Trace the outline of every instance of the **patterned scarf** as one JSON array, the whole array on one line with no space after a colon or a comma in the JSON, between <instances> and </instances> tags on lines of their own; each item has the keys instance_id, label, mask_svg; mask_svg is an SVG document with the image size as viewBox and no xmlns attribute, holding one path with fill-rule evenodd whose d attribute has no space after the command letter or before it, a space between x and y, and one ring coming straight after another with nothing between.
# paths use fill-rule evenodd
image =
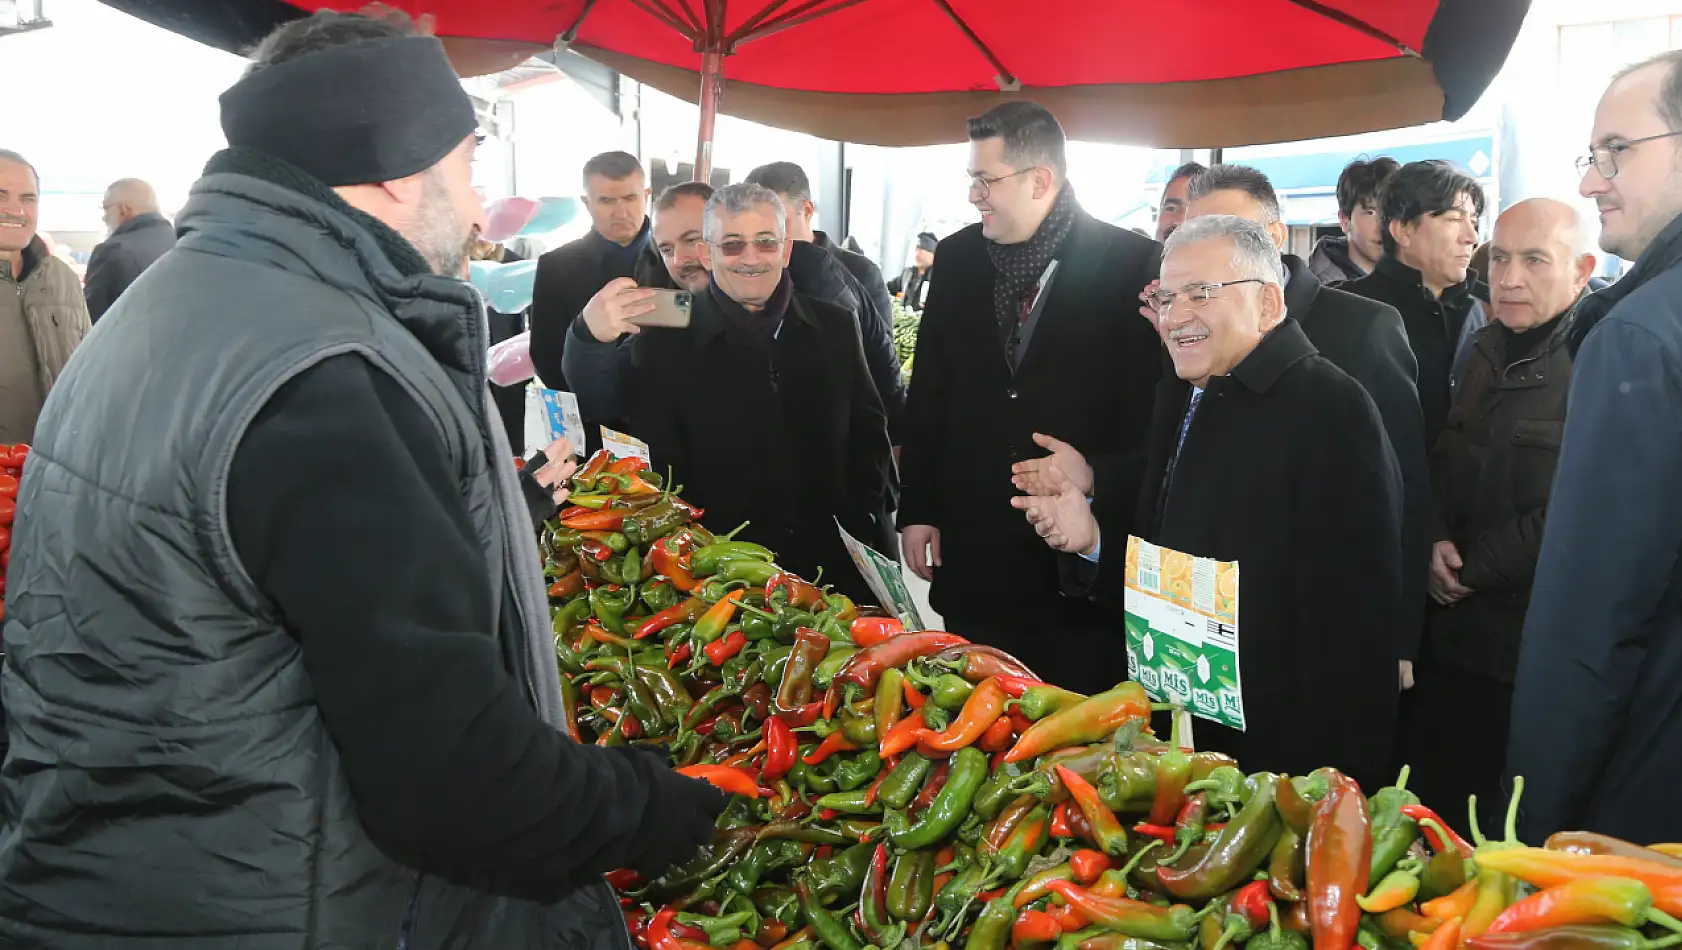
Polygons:
<instances>
[{"instance_id":1,"label":"patterned scarf","mask_svg":"<svg viewBox=\"0 0 1682 950\"><path fill-rule=\"evenodd\" d=\"M995 312L999 324L1001 340L1006 340L1021 320L1023 296L1035 285L1068 236L1080 209L1071 185L1065 181L1049 213L1036 231L1027 241L1017 244L1000 244L990 241L986 245L989 256L997 271L994 288Z\"/></svg>"}]
</instances>

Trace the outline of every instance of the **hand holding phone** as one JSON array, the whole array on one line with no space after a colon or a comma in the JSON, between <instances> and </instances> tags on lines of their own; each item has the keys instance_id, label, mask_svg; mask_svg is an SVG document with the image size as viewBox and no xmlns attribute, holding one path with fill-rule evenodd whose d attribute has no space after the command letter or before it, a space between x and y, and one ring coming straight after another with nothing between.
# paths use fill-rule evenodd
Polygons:
<instances>
[{"instance_id":1,"label":"hand holding phone","mask_svg":"<svg viewBox=\"0 0 1682 950\"><path fill-rule=\"evenodd\" d=\"M611 343L622 335L640 333L640 326L635 320L653 310L656 290L639 287L632 278L615 278L595 294L584 308L583 317L592 336L600 342Z\"/></svg>"},{"instance_id":2,"label":"hand holding phone","mask_svg":"<svg viewBox=\"0 0 1682 950\"><path fill-rule=\"evenodd\" d=\"M638 327L685 328L689 326L691 321L692 296L690 292L682 290L651 289L653 308L630 319L630 323Z\"/></svg>"}]
</instances>

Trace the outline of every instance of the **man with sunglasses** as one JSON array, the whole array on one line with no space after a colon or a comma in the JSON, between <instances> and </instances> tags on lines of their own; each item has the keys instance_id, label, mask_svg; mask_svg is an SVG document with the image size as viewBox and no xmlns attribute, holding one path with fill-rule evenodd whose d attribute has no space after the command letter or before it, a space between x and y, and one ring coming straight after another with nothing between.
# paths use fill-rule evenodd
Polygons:
<instances>
[{"instance_id":1,"label":"man with sunglasses","mask_svg":"<svg viewBox=\"0 0 1682 950\"><path fill-rule=\"evenodd\" d=\"M1682 780L1682 712L1677 683L1682 674L1682 436L1682 51L1669 51L1615 76L1596 109L1589 154L1579 161L1581 194L1599 207L1601 248L1635 264L1626 277L1579 303L1572 319L1592 327L1575 356L1570 400L1520 652L1514 690L1507 774L1527 778L1518 831L1529 842L1565 828L1582 828L1648 842L1682 839L1682 815L1674 807L1676 783Z\"/></svg>"},{"instance_id":2,"label":"man with sunglasses","mask_svg":"<svg viewBox=\"0 0 1682 950\"><path fill-rule=\"evenodd\" d=\"M1176 373L1159 384L1147 447L1148 465L1135 512L1091 507L1078 488L1014 500L1047 547L1081 557L1064 559L1072 589L1121 599L1129 535L1188 554L1239 562L1241 684L1246 728L1243 732L1208 722L1196 723L1196 747L1231 754L1251 768L1301 775L1325 764L1345 771L1370 790L1394 779L1388 763L1397 707L1395 638L1403 607L1399 468L1373 402L1362 386L1318 353L1296 320L1287 316L1282 258L1263 225L1229 214L1189 218L1169 239L1154 300L1160 334ZM1111 642L1119 645L1122 632L1112 623Z\"/></svg>"},{"instance_id":3,"label":"man with sunglasses","mask_svg":"<svg viewBox=\"0 0 1682 950\"><path fill-rule=\"evenodd\" d=\"M1125 665L1114 652L1114 632L1099 604L1062 594L1057 559L1010 508L1012 464L1039 457L1058 440L1075 446L1098 466L1081 487L1103 503L1136 497L1142 462L1126 463L1143 445L1155 385L1162 375L1162 348L1149 325L1133 316L1141 291L1157 275L1160 246L1146 237L1103 223L1081 209L1067 175L1065 139L1058 121L1042 106L1018 99L970 120L969 197L982 221L945 238L936 250L943 277L930 288L923 312L906 412L900 523L906 565L933 584L931 602L950 630L1017 654L1045 679L1082 691L1102 689L1125 677Z\"/></svg>"},{"instance_id":4,"label":"man with sunglasses","mask_svg":"<svg viewBox=\"0 0 1682 950\"><path fill-rule=\"evenodd\" d=\"M612 376L574 372L585 358L568 350L567 374L578 383L581 406L608 400L628 410L630 431L648 443L656 470L669 469L688 500L706 509L708 523L725 529L747 522L740 538L769 546L783 565L809 579L817 578L861 602L874 600L841 542L835 522L861 541L884 547L892 461L884 410L867 365L854 312L798 291L787 266L792 249L780 198L761 186L743 183L720 189L706 201L695 250L711 281L694 292L688 328L646 328L619 343ZM664 210L657 210L655 232L665 233Z\"/></svg>"}]
</instances>

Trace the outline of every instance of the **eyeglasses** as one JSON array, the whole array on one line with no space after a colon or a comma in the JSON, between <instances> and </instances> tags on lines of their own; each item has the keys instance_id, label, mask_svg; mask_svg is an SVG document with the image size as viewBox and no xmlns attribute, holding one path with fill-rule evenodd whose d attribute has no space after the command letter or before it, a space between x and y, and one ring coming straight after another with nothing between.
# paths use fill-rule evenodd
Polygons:
<instances>
[{"instance_id":1,"label":"eyeglasses","mask_svg":"<svg viewBox=\"0 0 1682 950\"><path fill-rule=\"evenodd\" d=\"M785 240L766 237L761 237L750 242L738 239L724 241L710 246L717 248L726 257L739 257L744 253L750 244L762 255L772 255L778 253L783 246Z\"/></svg>"},{"instance_id":2,"label":"eyeglasses","mask_svg":"<svg viewBox=\"0 0 1682 950\"><path fill-rule=\"evenodd\" d=\"M969 196L971 200L982 200L988 197L992 186L1003 181L1033 172L1037 167L1031 167L1005 175L990 178L983 175L970 175L969 180Z\"/></svg>"},{"instance_id":3,"label":"eyeglasses","mask_svg":"<svg viewBox=\"0 0 1682 950\"><path fill-rule=\"evenodd\" d=\"M1183 299L1194 309L1203 308L1215 295L1211 292L1228 286L1249 283L1266 283L1262 280L1257 278L1243 278L1229 281L1188 285L1180 291L1158 290L1148 295L1148 301L1154 310L1161 316L1167 316L1173 307Z\"/></svg>"},{"instance_id":4,"label":"eyeglasses","mask_svg":"<svg viewBox=\"0 0 1682 950\"><path fill-rule=\"evenodd\" d=\"M1619 172L1617 156L1635 145L1682 135L1682 129L1609 145L1593 146L1588 155L1578 158L1574 163L1579 175L1586 175L1591 166L1605 179L1609 181L1615 178Z\"/></svg>"}]
</instances>

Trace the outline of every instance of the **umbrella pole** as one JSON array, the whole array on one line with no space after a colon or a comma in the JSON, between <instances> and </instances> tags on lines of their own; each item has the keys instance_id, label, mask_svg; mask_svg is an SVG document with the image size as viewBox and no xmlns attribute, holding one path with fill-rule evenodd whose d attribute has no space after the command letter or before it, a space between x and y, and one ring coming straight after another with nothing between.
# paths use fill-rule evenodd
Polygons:
<instances>
[{"instance_id":1,"label":"umbrella pole","mask_svg":"<svg viewBox=\"0 0 1682 950\"><path fill-rule=\"evenodd\" d=\"M710 180L715 123L722 94L722 72L723 56L721 52L709 50L703 53L699 105L700 113L694 173L694 181L706 182Z\"/></svg>"}]
</instances>

